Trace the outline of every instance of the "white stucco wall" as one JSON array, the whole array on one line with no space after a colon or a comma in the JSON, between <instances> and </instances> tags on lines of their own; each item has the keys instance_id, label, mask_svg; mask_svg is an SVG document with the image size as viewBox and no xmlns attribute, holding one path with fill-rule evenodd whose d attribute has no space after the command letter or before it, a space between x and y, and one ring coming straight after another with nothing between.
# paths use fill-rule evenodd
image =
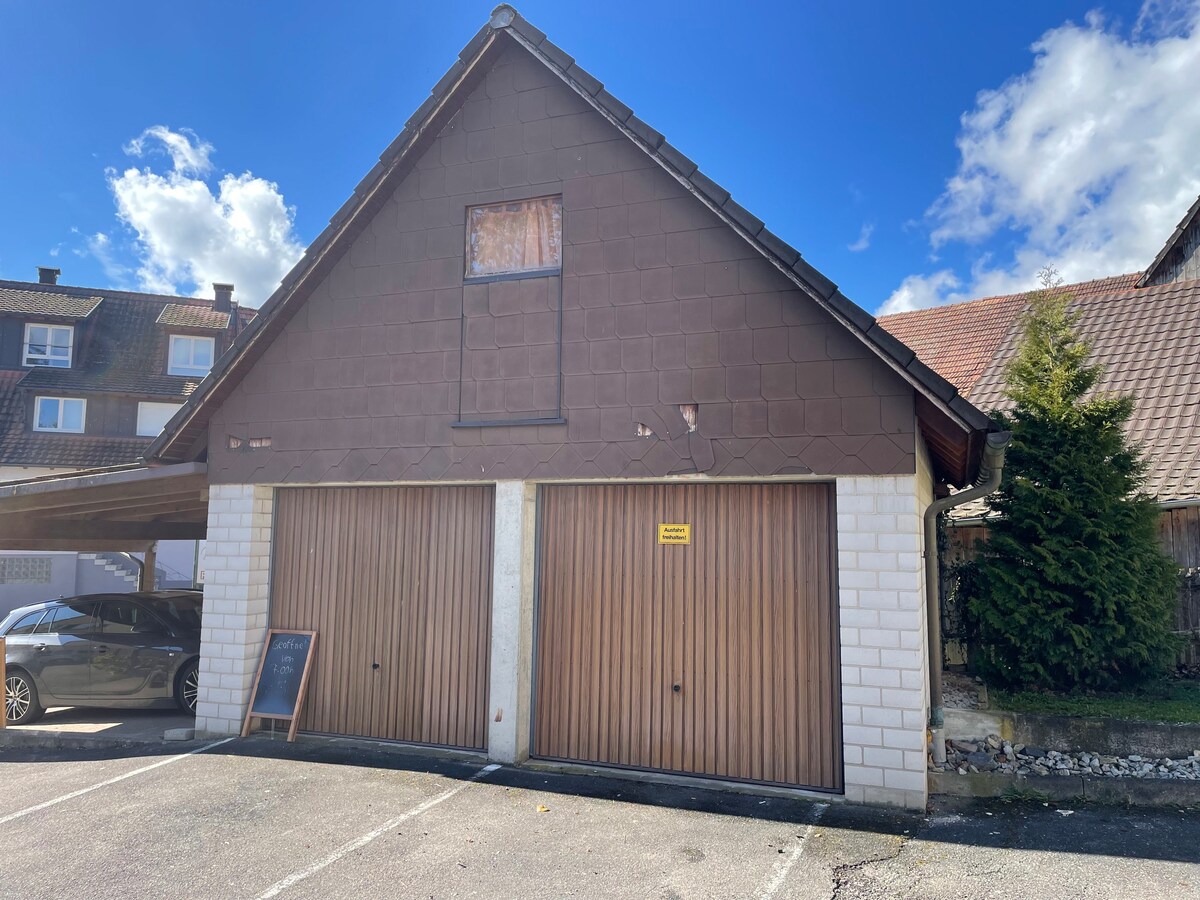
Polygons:
<instances>
[{"instance_id":1,"label":"white stucco wall","mask_svg":"<svg viewBox=\"0 0 1200 900\"><path fill-rule=\"evenodd\" d=\"M214 736L239 733L268 624L269 606L269 577L273 490L268 487L245 485L214 485L210 487L206 558L208 575L204 588L200 673L196 733Z\"/></svg>"},{"instance_id":2,"label":"white stucco wall","mask_svg":"<svg viewBox=\"0 0 1200 900\"><path fill-rule=\"evenodd\" d=\"M503 481L496 484L490 665L488 740L488 758L509 763L524 761L529 753L533 642L534 557L536 514L536 486L520 481Z\"/></svg>"}]
</instances>

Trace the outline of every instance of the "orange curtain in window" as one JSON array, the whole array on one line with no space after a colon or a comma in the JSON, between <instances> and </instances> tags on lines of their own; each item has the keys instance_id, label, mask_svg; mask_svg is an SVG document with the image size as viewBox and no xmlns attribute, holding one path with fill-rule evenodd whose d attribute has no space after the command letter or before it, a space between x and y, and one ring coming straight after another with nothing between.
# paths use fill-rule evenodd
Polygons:
<instances>
[{"instance_id":1,"label":"orange curtain in window","mask_svg":"<svg viewBox=\"0 0 1200 900\"><path fill-rule=\"evenodd\" d=\"M472 208L469 212L469 253L467 276L479 276L556 268L561 265L561 198L555 197Z\"/></svg>"}]
</instances>

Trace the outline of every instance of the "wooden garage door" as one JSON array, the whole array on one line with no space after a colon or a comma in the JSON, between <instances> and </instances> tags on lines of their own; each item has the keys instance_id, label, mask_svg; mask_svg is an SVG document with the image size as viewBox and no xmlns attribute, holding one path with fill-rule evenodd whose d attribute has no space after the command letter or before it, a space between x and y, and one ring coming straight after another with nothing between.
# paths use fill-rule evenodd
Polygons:
<instances>
[{"instance_id":1,"label":"wooden garage door","mask_svg":"<svg viewBox=\"0 0 1200 900\"><path fill-rule=\"evenodd\" d=\"M839 790L842 780L834 562L832 487L819 484L545 486L541 491L534 754L541 757ZM663 545L657 541L659 524L690 524L690 545Z\"/></svg>"},{"instance_id":2,"label":"wooden garage door","mask_svg":"<svg viewBox=\"0 0 1200 900\"><path fill-rule=\"evenodd\" d=\"M318 630L317 657L299 726L304 730L479 749L486 745L486 699L489 646L493 512L493 489L480 486L447 487L293 488L276 491L271 621L274 626Z\"/></svg>"}]
</instances>

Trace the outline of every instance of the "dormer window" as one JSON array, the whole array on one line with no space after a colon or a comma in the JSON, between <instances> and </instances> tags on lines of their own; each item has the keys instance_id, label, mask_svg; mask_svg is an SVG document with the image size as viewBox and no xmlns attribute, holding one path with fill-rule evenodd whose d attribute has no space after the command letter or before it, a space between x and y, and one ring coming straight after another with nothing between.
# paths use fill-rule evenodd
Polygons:
<instances>
[{"instance_id":1,"label":"dormer window","mask_svg":"<svg viewBox=\"0 0 1200 900\"><path fill-rule=\"evenodd\" d=\"M70 326L37 324L29 323L25 328L23 362L24 366L44 366L70 369L72 361L72 350L74 329Z\"/></svg>"},{"instance_id":2,"label":"dormer window","mask_svg":"<svg viewBox=\"0 0 1200 900\"><path fill-rule=\"evenodd\" d=\"M68 433L83 433L85 429L86 400L81 398L39 397L35 401L35 412L33 426L34 431Z\"/></svg>"},{"instance_id":3,"label":"dormer window","mask_svg":"<svg viewBox=\"0 0 1200 900\"><path fill-rule=\"evenodd\" d=\"M211 370L215 354L215 339L211 337L184 335L170 335L168 374L203 378Z\"/></svg>"}]
</instances>

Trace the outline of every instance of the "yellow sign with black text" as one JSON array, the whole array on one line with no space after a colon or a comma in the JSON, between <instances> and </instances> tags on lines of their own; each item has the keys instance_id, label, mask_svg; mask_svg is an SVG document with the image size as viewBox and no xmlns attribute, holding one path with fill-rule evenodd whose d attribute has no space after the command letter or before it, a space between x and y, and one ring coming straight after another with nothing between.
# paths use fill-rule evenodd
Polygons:
<instances>
[{"instance_id":1,"label":"yellow sign with black text","mask_svg":"<svg viewBox=\"0 0 1200 900\"><path fill-rule=\"evenodd\" d=\"M658 526L658 544L690 544L690 524L668 523L660 523Z\"/></svg>"}]
</instances>

